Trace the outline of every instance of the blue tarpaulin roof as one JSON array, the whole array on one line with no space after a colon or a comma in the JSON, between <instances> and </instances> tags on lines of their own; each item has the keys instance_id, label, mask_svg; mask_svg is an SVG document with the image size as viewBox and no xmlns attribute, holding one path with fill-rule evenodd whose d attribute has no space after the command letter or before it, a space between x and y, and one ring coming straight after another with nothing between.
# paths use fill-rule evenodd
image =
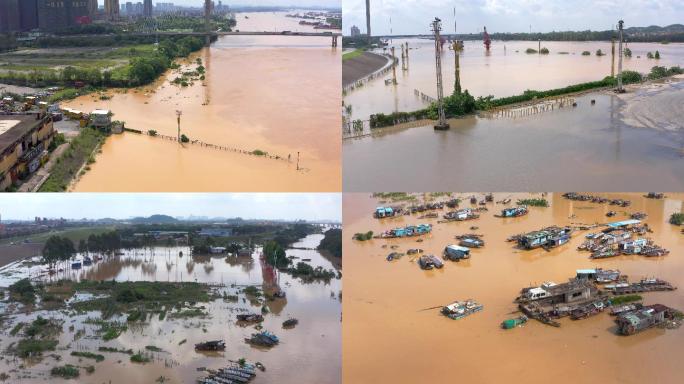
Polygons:
<instances>
[{"instance_id":1,"label":"blue tarpaulin roof","mask_svg":"<svg viewBox=\"0 0 684 384\"><path fill-rule=\"evenodd\" d=\"M614 228L618 228L624 226L641 223L641 220L631 219L630 220L626 220L612 223L607 224L609 227Z\"/></svg>"}]
</instances>

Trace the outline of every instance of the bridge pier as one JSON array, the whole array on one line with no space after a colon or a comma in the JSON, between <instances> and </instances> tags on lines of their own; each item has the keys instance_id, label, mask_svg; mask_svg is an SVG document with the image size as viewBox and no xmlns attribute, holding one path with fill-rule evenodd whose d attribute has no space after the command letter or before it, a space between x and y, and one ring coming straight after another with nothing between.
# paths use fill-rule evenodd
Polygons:
<instances>
[{"instance_id":1,"label":"bridge pier","mask_svg":"<svg viewBox=\"0 0 684 384\"><path fill-rule=\"evenodd\" d=\"M338 37L337 35L333 35L332 38L332 47L337 47L338 45Z\"/></svg>"}]
</instances>

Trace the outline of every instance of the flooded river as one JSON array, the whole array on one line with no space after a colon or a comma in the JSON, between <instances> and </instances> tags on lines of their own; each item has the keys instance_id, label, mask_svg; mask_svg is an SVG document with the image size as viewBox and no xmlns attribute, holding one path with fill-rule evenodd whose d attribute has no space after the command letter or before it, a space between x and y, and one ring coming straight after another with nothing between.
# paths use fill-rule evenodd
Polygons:
<instances>
[{"instance_id":1,"label":"flooded river","mask_svg":"<svg viewBox=\"0 0 684 384\"><path fill-rule=\"evenodd\" d=\"M665 200L648 200L637 194L598 194L605 197L630 199L633 204L628 208L565 200L558 194L549 194L550 208L532 208L527 216L509 219L492 217L502 209L502 204L488 203L489 211L476 220L438 224L436 219L417 220L417 215L378 220L371 217L379 202L363 193L344 195L345 312L343 335L343 376L348 382L445 383L455 381L473 383L495 383L513 380L529 383L586 383L603 382L642 383L655 380L660 383L679 383L681 379L678 365L684 352L684 329L668 330L656 328L628 337L616 336L613 320L606 312L584 320L562 319L560 329L532 321L514 330L501 330L502 320L518 316L513 301L523 287L547 281L564 282L582 268L618 268L633 281L645 277L658 277L680 287L676 292L643 293L645 304L661 303L682 310L684 306L684 261L682 257L684 238L680 228L666 223L672 212L684 212L684 194L669 194ZM636 211L647 212L646 221L655 233L647 235L672 253L664 257L623 256L595 261L576 249L588 232L582 231L574 235L570 243L548 252L542 249L521 251L505 240L508 236L552 225L617 221ZM485 248L472 250L470 260L446 263L442 270L423 271L407 256L393 262L384 260L390 252L418 248L440 256L446 244L455 244L454 235L474 232L484 234ZM377 233L394 227L419 223L433 223L433 231L420 243L414 239L352 241L352 234L372 230ZM461 320L451 320L439 314L439 309L426 309L469 298L482 303L485 309ZM495 201L510 197L514 201L528 194L495 194ZM611 219L604 217L609 209L619 214ZM460 207L470 206L466 200Z\"/></svg>"},{"instance_id":2,"label":"flooded river","mask_svg":"<svg viewBox=\"0 0 684 384\"><path fill-rule=\"evenodd\" d=\"M632 93L622 98L607 92L576 97L577 108L567 107L520 117L484 117L472 116L450 120L451 130L437 132L430 126L411 128L389 128L372 136L344 140L343 147L345 191L386 190L445 190L459 188L465 185L483 190L519 190L530 191L543 189L636 190L653 187L680 191L684 186L684 129L681 123L684 113L683 109L665 107L684 103L684 80L673 84L642 90L631 87Z\"/></svg>"},{"instance_id":3,"label":"flooded river","mask_svg":"<svg viewBox=\"0 0 684 384\"><path fill-rule=\"evenodd\" d=\"M269 311L262 325L280 338L281 343L270 350L248 346L243 340L255 331L253 326L240 326L235 323L235 314L248 311L259 313L262 304L252 303L239 293L239 302L233 303L220 299L204 303L208 318L175 319L168 316L162 320L153 315L146 323L129 325L129 329L115 340L104 342L94 335L97 325L84 323L88 317L97 318L97 312L66 317L56 353L61 359L60 364L95 365L96 369L92 374L81 373L82 382L113 383L149 383L164 375L168 383L191 383L204 374L196 371L198 367L217 368L225 367L229 361L244 358L251 362L261 361L266 368L265 372L258 371L253 383L293 383L310 382L333 384L340 383L341 361L341 279L306 283L287 274L274 273L268 268L262 268L258 248L251 257L189 257L187 247L157 247L126 251L120 256L106 258L78 271L70 270L58 274L53 278L130 281L193 281L224 285L220 290L232 295L245 285L254 285L272 294L278 287L287 293L286 298L263 302ZM7 357L0 361L0 371L23 376L21 383L63 382L50 377L49 370L58 363L47 355L41 362L21 368L22 360ZM99 346L138 350L144 350L149 344L161 348L165 352L153 352L153 361L143 366L129 362L128 354L104 353L107 359L98 363L86 359L82 362L69 354L71 350L97 351ZM316 233L301 240L286 254L302 259L310 259L309 265L332 269L334 265L314 249L324 236ZM16 322L31 320L38 316L62 318L62 313L41 311L28 316L14 315L8 322L0 343L3 350L19 338L6 335ZM194 343L224 338L227 350L217 353L199 353L194 350ZM292 329L283 329L280 323L291 317L299 319L299 325ZM14 279L29 273L25 269ZM84 330L85 334L77 336L78 330ZM3 287L8 278L4 276Z\"/></svg>"},{"instance_id":4,"label":"flooded river","mask_svg":"<svg viewBox=\"0 0 684 384\"><path fill-rule=\"evenodd\" d=\"M330 37L263 36L226 36L191 57L185 63L201 58L206 69L206 79L184 88L170 83L178 76L178 70L171 70L154 84L125 92L112 91L109 101L95 96L84 96L64 104L86 112L99 108L110 109L114 114L113 120L126 121L126 127L145 131L153 129L161 134L175 137L177 133L176 110L182 110L181 131L192 140L249 151L259 150L285 158L291 157L290 162L213 149L194 144L181 146L168 140L129 133L114 135L107 140L91 168L71 189L75 191L305 191L332 191L341 189L340 173L339 98L341 87L339 80L341 73L341 53L332 47ZM239 30L246 31L292 30L298 19L286 18L284 13L236 14ZM300 170L297 170L297 153L300 153Z\"/></svg>"},{"instance_id":5,"label":"flooded river","mask_svg":"<svg viewBox=\"0 0 684 384\"><path fill-rule=\"evenodd\" d=\"M677 107L684 102L684 80L680 76L663 84L628 87L628 94L617 96L608 91L574 97L564 107L538 113L497 116L471 116L450 121L451 130L435 133L430 125L411 128L390 128L365 137L343 140L344 190L355 191L382 190L455 190L465 183L471 188L482 190L559 190L576 189L601 190L638 190L654 184L663 189L681 190L684 186L684 111ZM461 60L462 85L474 95L506 96L521 93L526 89L547 89L600 79L610 74L610 56L597 57L593 54L598 48L610 53L610 43L549 42L541 44L552 50L549 55L526 55L523 50L532 42L506 42L506 53L501 42L496 42L490 55L486 55L479 42L467 42ZM414 93L414 89L433 96L434 69L431 44L427 41L409 41L411 48L408 73L398 68L398 86L385 86L382 77L346 94L344 102L352 108L352 118L367 119L371 113L415 110L426 106ZM634 57L625 60L625 68L646 72L655 64L665 66L684 65L684 44L630 43ZM445 59L445 94L453 90L453 52L447 51ZM661 61L645 59L646 51L661 51ZM592 51L592 57L581 56L583 50ZM568 51L569 55L559 55L558 51Z\"/></svg>"},{"instance_id":6,"label":"flooded river","mask_svg":"<svg viewBox=\"0 0 684 384\"><path fill-rule=\"evenodd\" d=\"M520 94L529 89L540 90L559 88L578 83L600 80L611 74L611 42L542 42L541 46L550 49L549 55L525 54L527 48L538 49L538 43L530 41L494 41L488 54L481 41L466 41L460 56L460 76L462 88L475 97L491 95L502 97ZM378 49L377 53L389 53L390 46L395 46L395 55L400 59L401 43L408 43L410 49L408 71L401 71L401 61L397 69L397 86L385 85L383 81L392 77L392 71L345 95L345 104L352 106L352 118L366 120L370 114L417 110L428 105L413 93L415 89L436 99L434 51L434 41L425 39L394 39L387 50ZM632 50L633 56L623 60L623 69L648 73L653 66L684 66L684 44L628 43L627 47ZM452 94L454 87L454 52L445 48L442 60L444 95ZM646 59L646 54L658 50L661 55L661 60ZM595 56L599 48L606 56ZM583 56L582 51L589 51L591 56ZM617 72L617 56L614 63Z\"/></svg>"}]
</instances>

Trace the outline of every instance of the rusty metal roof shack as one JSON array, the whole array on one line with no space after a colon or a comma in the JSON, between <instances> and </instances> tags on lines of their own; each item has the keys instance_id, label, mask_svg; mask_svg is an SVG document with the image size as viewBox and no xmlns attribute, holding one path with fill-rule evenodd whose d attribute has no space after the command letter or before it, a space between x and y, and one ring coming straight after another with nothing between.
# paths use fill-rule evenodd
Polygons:
<instances>
[{"instance_id":1,"label":"rusty metal roof shack","mask_svg":"<svg viewBox=\"0 0 684 384\"><path fill-rule=\"evenodd\" d=\"M35 130L40 128L44 123L44 118L41 118L40 114L33 114L29 115L0 115L0 157L5 155L8 150L12 151L16 143L23 140ZM1 129L3 125L5 125L5 129Z\"/></svg>"}]
</instances>

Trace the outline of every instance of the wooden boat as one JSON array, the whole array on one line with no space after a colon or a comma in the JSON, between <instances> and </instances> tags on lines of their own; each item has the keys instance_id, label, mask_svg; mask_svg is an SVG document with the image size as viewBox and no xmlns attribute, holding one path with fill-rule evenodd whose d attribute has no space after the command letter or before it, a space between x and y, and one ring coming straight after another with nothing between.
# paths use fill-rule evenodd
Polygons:
<instances>
[{"instance_id":1,"label":"wooden boat","mask_svg":"<svg viewBox=\"0 0 684 384\"><path fill-rule=\"evenodd\" d=\"M225 342L222 340L216 340L212 341L209 341L196 344L195 345L195 350L200 351L214 351L225 350Z\"/></svg>"}]
</instances>

